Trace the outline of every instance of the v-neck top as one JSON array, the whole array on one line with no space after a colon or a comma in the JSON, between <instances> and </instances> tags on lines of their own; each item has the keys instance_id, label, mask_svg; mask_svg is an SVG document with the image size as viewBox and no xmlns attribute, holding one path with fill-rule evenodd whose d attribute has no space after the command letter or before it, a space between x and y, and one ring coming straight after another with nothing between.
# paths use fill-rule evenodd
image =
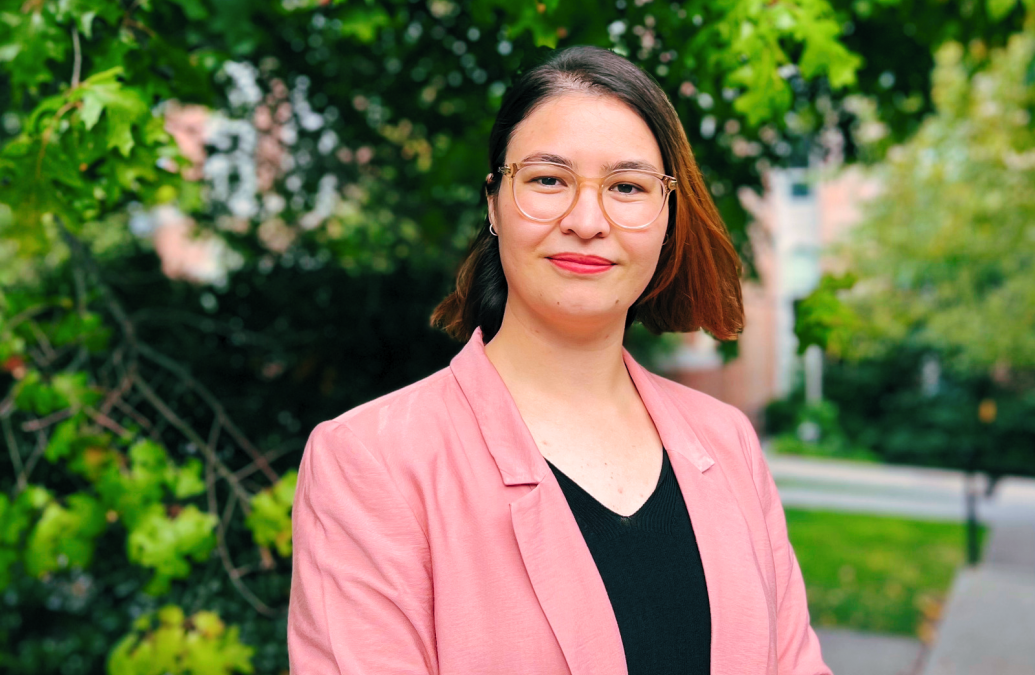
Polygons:
<instances>
[{"instance_id":1,"label":"v-neck top","mask_svg":"<svg viewBox=\"0 0 1035 675\"><path fill-rule=\"evenodd\" d=\"M709 602L702 564L690 517L667 453L663 447L662 469L655 489L642 506L631 516L623 516L605 506L547 460L559 483L591 553L606 588L621 634L629 675L707 675L710 671L711 620Z\"/></svg>"}]
</instances>

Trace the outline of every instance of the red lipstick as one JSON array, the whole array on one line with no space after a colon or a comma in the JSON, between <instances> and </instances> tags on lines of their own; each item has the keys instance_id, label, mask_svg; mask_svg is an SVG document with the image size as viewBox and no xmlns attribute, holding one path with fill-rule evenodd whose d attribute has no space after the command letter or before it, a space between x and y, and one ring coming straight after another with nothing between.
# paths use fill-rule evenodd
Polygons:
<instances>
[{"instance_id":1,"label":"red lipstick","mask_svg":"<svg viewBox=\"0 0 1035 675\"><path fill-rule=\"evenodd\" d=\"M599 274L608 270L616 264L605 258L598 256L577 254L575 253L560 253L547 258L556 266L569 271L581 274Z\"/></svg>"}]
</instances>

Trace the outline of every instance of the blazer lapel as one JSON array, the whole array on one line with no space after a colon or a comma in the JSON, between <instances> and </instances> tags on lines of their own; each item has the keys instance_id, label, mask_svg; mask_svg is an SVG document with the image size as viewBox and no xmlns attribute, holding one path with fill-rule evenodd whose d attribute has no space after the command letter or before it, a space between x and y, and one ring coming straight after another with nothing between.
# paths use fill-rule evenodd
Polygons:
<instances>
[{"instance_id":1,"label":"blazer lapel","mask_svg":"<svg viewBox=\"0 0 1035 675\"><path fill-rule=\"evenodd\" d=\"M710 605L712 638L711 645L711 675L737 675L767 672L771 641L775 640L775 626L770 626L770 610L749 528L720 465L716 465L692 427L653 380L654 376L633 360L626 350L624 356L628 370L670 456L671 464L689 512L702 561Z\"/></svg>"},{"instance_id":2,"label":"blazer lapel","mask_svg":"<svg viewBox=\"0 0 1035 675\"><path fill-rule=\"evenodd\" d=\"M583 537L556 479L551 473L549 477L511 505L512 521L523 560L537 597L559 643L572 675L627 675L626 661L619 628L605 587Z\"/></svg>"},{"instance_id":3,"label":"blazer lapel","mask_svg":"<svg viewBox=\"0 0 1035 675\"><path fill-rule=\"evenodd\" d=\"M480 327L451 363L451 369L472 409L485 442L499 469L504 485L532 485L531 489L510 504L513 528L524 564L537 598L563 653L572 675L628 675L620 633L606 589L561 488L535 443L504 383L486 356Z\"/></svg>"},{"instance_id":4,"label":"blazer lapel","mask_svg":"<svg viewBox=\"0 0 1035 675\"><path fill-rule=\"evenodd\" d=\"M480 327L451 363L451 369L473 411L484 440L507 486L532 485L531 489L510 504L514 532L533 588L573 675L628 675L621 635L603 582L557 481L537 447L505 385L486 356ZM769 646L775 635L770 626L770 613L748 527L729 483L690 424L644 368L623 349L623 358L634 384L665 445L691 519L701 555L709 597L712 631L710 672L714 675L737 675L768 672Z\"/></svg>"}]
</instances>

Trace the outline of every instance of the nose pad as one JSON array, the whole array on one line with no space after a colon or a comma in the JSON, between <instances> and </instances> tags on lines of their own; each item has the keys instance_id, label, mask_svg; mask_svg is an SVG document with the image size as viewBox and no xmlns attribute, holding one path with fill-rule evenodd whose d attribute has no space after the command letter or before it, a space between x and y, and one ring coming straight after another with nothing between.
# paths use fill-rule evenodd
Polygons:
<instances>
[{"instance_id":1,"label":"nose pad","mask_svg":"<svg viewBox=\"0 0 1035 675\"><path fill-rule=\"evenodd\" d=\"M602 233L606 235L610 230L610 224L603 212L599 203L597 186L586 185L580 190L576 203L569 214L560 221L560 226L563 232L570 231L585 239L596 237Z\"/></svg>"}]
</instances>

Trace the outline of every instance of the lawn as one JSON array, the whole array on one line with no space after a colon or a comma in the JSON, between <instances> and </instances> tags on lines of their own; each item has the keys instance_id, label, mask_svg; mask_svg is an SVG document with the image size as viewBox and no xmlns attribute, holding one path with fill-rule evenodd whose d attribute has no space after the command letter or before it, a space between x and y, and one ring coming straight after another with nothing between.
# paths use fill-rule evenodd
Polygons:
<instances>
[{"instance_id":1,"label":"lawn","mask_svg":"<svg viewBox=\"0 0 1035 675\"><path fill-rule=\"evenodd\" d=\"M963 525L888 517L787 509L789 535L803 571L813 626L836 626L929 638L932 620L937 618L956 571L965 560L965 530Z\"/></svg>"}]
</instances>

